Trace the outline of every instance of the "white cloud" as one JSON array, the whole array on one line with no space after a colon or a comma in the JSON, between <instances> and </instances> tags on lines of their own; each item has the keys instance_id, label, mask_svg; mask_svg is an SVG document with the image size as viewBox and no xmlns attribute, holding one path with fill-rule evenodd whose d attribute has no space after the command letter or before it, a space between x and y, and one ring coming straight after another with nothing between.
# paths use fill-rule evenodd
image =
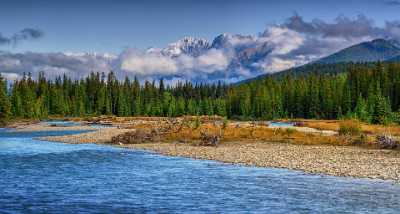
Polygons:
<instances>
[{"instance_id":1,"label":"white cloud","mask_svg":"<svg viewBox=\"0 0 400 214\"><path fill-rule=\"evenodd\" d=\"M204 54L198 57L196 61L197 62L197 66L196 70L198 69L204 72L208 73L212 73L216 71L221 71L225 69L226 69L230 62L228 58L223 52L222 50L211 49Z\"/></svg>"},{"instance_id":2,"label":"white cloud","mask_svg":"<svg viewBox=\"0 0 400 214\"><path fill-rule=\"evenodd\" d=\"M272 54L283 55L283 54L287 54L294 50L298 48L304 43L305 39L300 33L294 31L284 27L280 27L274 26L273 27L269 27L265 32L263 36L259 38L260 41L267 42L273 49Z\"/></svg>"},{"instance_id":3,"label":"white cloud","mask_svg":"<svg viewBox=\"0 0 400 214\"><path fill-rule=\"evenodd\" d=\"M7 69L10 69L20 66L21 64L20 60L16 59L4 58L6 59L1 60L0 63L0 67Z\"/></svg>"},{"instance_id":4,"label":"white cloud","mask_svg":"<svg viewBox=\"0 0 400 214\"><path fill-rule=\"evenodd\" d=\"M164 84L167 85L171 86L175 86L179 83L182 83L188 80L180 77L174 77L170 79L164 79Z\"/></svg>"},{"instance_id":5,"label":"white cloud","mask_svg":"<svg viewBox=\"0 0 400 214\"><path fill-rule=\"evenodd\" d=\"M87 76L92 71L105 72L114 71L119 78L137 76L141 79L158 79L162 77L173 84L181 80L198 81L213 81L222 80L230 82L252 77L264 73L281 71L294 66L298 66L333 53L339 50L363 41L367 41L377 38L400 39L400 21L388 21L383 27L375 26L373 21L363 16L358 16L354 18L339 17L331 22L315 19L307 22L301 17L296 15L291 17L285 22L267 27L265 31L256 36L252 36L232 34L223 34L215 39L216 46L210 49L209 45L203 47L199 50L183 44L168 47L173 48L174 54L165 54L165 49L153 48L146 50L139 50L131 48L125 50L119 55L91 53L34 53L30 52L19 54L0 52L0 71L8 74L10 78L18 78L15 74L20 75L24 72L31 72L34 78L39 71L44 71L49 78L66 73L73 78L79 78ZM185 51L179 51L181 46L186 48Z\"/></svg>"},{"instance_id":6,"label":"white cloud","mask_svg":"<svg viewBox=\"0 0 400 214\"><path fill-rule=\"evenodd\" d=\"M226 69L230 62L229 59L222 50L211 49L198 57L194 57L183 54L176 57L171 57L163 55L157 51L144 52L133 49L128 49L121 54L120 59L120 70L135 75L143 77L158 76L164 76L180 77L190 79L201 78L217 71L222 71Z\"/></svg>"},{"instance_id":7,"label":"white cloud","mask_svg":"<svg viewBox=\"0 0 400 214\"><path fill-rule=\"evenodd\" d=\"M15 73L1 73L1 76L5 78L6 80L10 81L14 81L21 78L21 76L19 74Z\"/></svg>"},{"instance_id":8,"label":"white cloud","mask_svg":"<svg viewBox=\"0 0 400 214\"><path fill-rule=\"evenodd\" d=\"M262 63L260 65L264 70L265 72L270 73L271 73L287 69L296 65L296 62L293 60L286 60L276 57L270 57Z\"/></svg>"},{"instance_id":9,"label":"white cloud","mask_svg":"<svg viewBox=\"0 0 400 214\"><path fill-rule=\"evenodd\" d=\"M122 53L120 57L121 63L120 69L134 74L140 76L165 75L172 75L177 73L178 68L175 62L172 58L156 53L144 53L140 51L132 49L128 49Z\"/></svg>"},{"instance_id":10,"label":"white cloud","mask_svg":"<svg viewBox=\"0 0 400 214\"><path fill-rule=\"evenodd\" d=\"M79 78L79 74L78 76L75 76L73 72L69 69L64 67L51 66L47 65L42 65L38 66L34 66L33 70L38 71L43 71L46 77L51 79L56 77L61 76L65 74L72 78Z\"/></svg>"}]
</instances>

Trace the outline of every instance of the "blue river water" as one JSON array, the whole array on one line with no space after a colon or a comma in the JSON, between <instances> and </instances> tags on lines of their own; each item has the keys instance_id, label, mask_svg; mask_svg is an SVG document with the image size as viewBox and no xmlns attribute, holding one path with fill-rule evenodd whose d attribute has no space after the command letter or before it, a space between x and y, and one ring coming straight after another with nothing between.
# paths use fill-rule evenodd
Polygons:
<instances>
[{"instance_id":1,"label":"blue river water","mask_svg":"<svg viewBox=\"0 0 400 214\"><path fill-rule=\"evenodd\" d=\"M290 122L270 122L269 125L269 127L286 128L294 127L294 124Z\"/></svg>"},{"instance_id":2,"label":"blue river water","mask_svg":"<svg viewBox=\"0 0 400 214\"><path fill-rule=\"evenodd\" d=\"M74 145L39 141L32 139L38 136L64 134L72 134L72 132L49 132L11 133L3 129L0 132L0 213L400 213L400 185L393 182L365 179L357 179L318 175L311 175L296 171L280 169L249 167L226 164L212 161L203 161L177 157L168 157L152 153L91 144Z\"/></svg>"}]
</instances>

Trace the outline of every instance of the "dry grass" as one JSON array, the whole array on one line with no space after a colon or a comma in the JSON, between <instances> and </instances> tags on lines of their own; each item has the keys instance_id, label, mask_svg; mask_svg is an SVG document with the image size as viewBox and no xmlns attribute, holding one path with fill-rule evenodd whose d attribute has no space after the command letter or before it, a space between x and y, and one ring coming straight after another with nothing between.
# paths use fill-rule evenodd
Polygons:
<instances>
[{"instance_id":1,"label":"dry grass","mask_svg":"<svg viewBox=\"0 0 400 214\"><path fill-rule=\"evenodd\" d=\"M361 123L357 120L344 120L339 123L339 134L341 135L345 135L356 136L361 134Z\"/></svg>"},{"instance_id":2,"label":"dry grass","mask_svg":"<svg viewBox=\"0 0 400 214\"><path fill-rule=\"evenodd\" d=\"M374 139L373 135L385 133L400 136L400 126L389 126L361 124L361 129L362 133L367 134L367 138L359 139L361 132L350 137L338 136L327 136L317 133L307 133L285 128L279 129L271 129L262 125L253 124L250 122L232 122L223 127L223 118L212 116L204 116L198 117L187 116L178 118L156 117L98 117L93 120L107 121L124 128L133 129L144 129L149 130L153 129L170 130L163 134L163 140L170 142L198 142L200 138L200 133L203 132L213 135L221 136L221 143L236 142L252 142L256 141L273 142L279 142L308 145L352 145L356 142L365 142L362 144L356 144L370 147L373 143ZM353 121L329 120L294 120L302 122L302 126L313 128L320 130L326 130L339 131L341 126L346 125L354 125ZM178 124L184 125L174 125L170 128L172 120L179 120ZM200 125L196 125L196 121L200 121Z\"/></svg>"},{"instance_id":3,"label":"dry grass","mask_svg":"<svg viewBox=\"0 0 400 214\"><path fill-rule=\"evenodd\" d=\"M337 145L346 145L345 141L341 141L337 136L325 136L318 134L301 132L291 129L272 129L265 127L258 126L252 127L237 127L229 126L223 130L221 126L216 126L212 124L208 123L206 124L202 124L199 128L195 129L188 127L183 128L178 132L166 134L165 139L168 141L195 142L199 140L201 131L214 135L221 136L222 143L233 142L247 142L258 141L279 142L308 145L318 145L322 144Z\"/></svg>"},{"instance_id":4,"label":"dry grass","mask_svg":"<svg viewBox=\"0 0 400 214\"><path fill-rule=\"evenodd\" d=\"M340 126L340 124L339 126L340 120L295 120L300 122L304 125L302 126L313 128L320 130L327 130L338 131Z\"/></svg>"},{"instance_id":5,"label":"dry grass","mask_svg":"<svg viewBox=\"0 0 400 214\"><path fill-rule=\"evenodd\" d=\"M181 120L186 122L180 127L175 126L166 133L163 134L163 140L169 142L175 142L196 143L200 140L201 132L204 132L212 135L221 136L221 143L238 142L253 142L257 141L272 142L278 142L308 145L349 145L349 142L344 140L337 136L326 136L316 133L307 133L298 131L289 128L273 129L264 126L248 124L244 122L239 126L235 125L235 123L228 123L224 129L222 119L215 117L200 117L201 124L198 127L195 125L196 117L182 117ZM155 128L160 130L167 126L170 118L160 117L114 117L110 118L101 118L104 120L111 120L115 123L121 124L126 123L130 123L133 121L142 121L131 125L122 126L125 128L134 129L141 129L150 130ZM215 121L220 121L220 123L215 123ZM323 124L324 120L319 123Z\"/></svg>"},{"instance_id":6,"label":"dry grass","mask_svg":"<svg viewBox=\"0 0 400 214\"><path fill-rule=\"evenodd\" d=\"M361 131L366 134L370 134L375 135L379 134L386 133L396 136L400 136L400 126L398 125L390 125L386 126L382 125L369 124L361 123ZM304 126L321 130L328 130L339 131L341 121L339 120L296 120L302 122Z\"/></svg>"},{"instance_id":7,"label":"dry grass","mask_svg":"<svg viewBox=\"0 0 400 214\"><path fill-rule=\"evenodd\" d=\"M395 136L400 136L400 126L398 125L392 125L386 126L380 125L362 124L362 131L365 133L370 134L374 134L376 135L386 133Z\"/></svg>"}]
</instances>

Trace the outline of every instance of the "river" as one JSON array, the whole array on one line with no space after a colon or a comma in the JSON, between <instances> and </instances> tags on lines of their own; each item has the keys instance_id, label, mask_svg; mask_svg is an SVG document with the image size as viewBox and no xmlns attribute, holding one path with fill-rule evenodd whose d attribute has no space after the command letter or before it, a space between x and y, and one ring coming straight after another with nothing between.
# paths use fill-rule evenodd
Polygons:
<instances>
[{"instance_id":1,"label":"river","mask_svg":"<svg viewBox=\"0 0 400 214\"><path fill-rule=\"evenodd\" d=\"M90 144L75 145L34 140L33 137L48 135L73 134L77 132L49 132L11 133L4 129L0 129L0 213L206 213L373 213L398 213L400 209L400 185L389 181L347 178L319 175L312 175L297 171L281 169L249 167L219 163L214 161L207 161L176 157L169 157L147 152Z\"/></svg>"}]
</instances>

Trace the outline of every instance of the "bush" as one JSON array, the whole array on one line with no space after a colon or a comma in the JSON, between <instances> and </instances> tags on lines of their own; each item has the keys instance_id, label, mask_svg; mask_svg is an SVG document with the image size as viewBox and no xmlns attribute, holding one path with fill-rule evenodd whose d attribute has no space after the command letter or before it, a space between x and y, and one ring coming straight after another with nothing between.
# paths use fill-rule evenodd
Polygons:
<instances>
[{"instance_id":1,"label":"bush","mask_svg":"<svg viewBox=\"0 0 400 214\"><path fill-rule=\"evenodd\" d=\"M351 142L355 145L364 145L368 143L368 139L367 135L362 133Z\"/></svg>"},{"instance_id":2,"label":"bush","mask_svg":"<svg viewBox=\"0 0 400 214\"><path fill-rule=\"evenodd\" d=\"M393 112L391 115L391 122L398 124L400 124L400 112Z\"/></svg>"},{"instance_id":3,"label":"bush","mask_svg":"<svg viewBox=\"0 0 400 214\"><path fill-rule=\"evenodd\" d=\"M348 135L353 136L360 135L362 130L361 129L361 125L359 121L355 120L347 120L340 122L339 126L339 135Z\"/></svg>"},{"instance_id":4,"label":"bush","mask_svg":"<svg viewBox=\"0 0 400 214\"><path fill-rule=\"evenodd\" d=\"M226 129L228 126L229 122L227 118L225 116L223 119L223 123L222 126L223 124L223 129Z\"/></svg>"},{"instance_id":5,"label":"bush","mask_svg":"<svg viewBox=\"0 0 400 214\"><path fill-rule=\"evenodd\" d=\"M296 132L297 131L293 128L287 128L286 131L286 135L289 136L290 136Z\"/></svg>"},{"instance_id":6,"label":"bush","mask_svg":"<svg viewBox=\"0 0 400 214\"><path fill-rule=\"evenodd\" d=\"M195 118L194 125L194 129L198 129L201 125L201 122L199 117L198 116Z\"/></svg>"}]
</instances>

